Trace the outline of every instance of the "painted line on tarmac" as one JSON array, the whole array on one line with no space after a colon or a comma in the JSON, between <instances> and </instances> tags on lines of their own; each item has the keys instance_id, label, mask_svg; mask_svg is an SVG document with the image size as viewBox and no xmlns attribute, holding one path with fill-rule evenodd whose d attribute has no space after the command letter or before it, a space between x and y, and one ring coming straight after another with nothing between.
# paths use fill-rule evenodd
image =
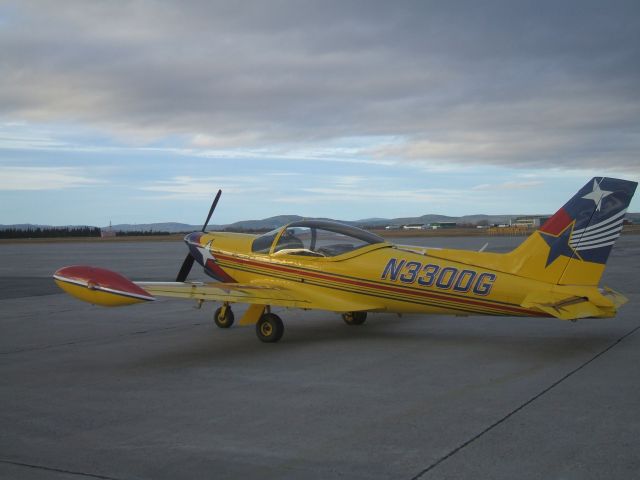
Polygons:
<instances>
[{"instance_id":1,"label":"painted line on tarmac","mask_svg":"<svg viewBox=\"0 0 640 480\"><path fill-rule=\"evenodd\" d=\"M640 329L640 324L619 338L607 347L589 359L531 398L510 412L500 419L460 445L415 475L411 480L418 480L444 462L495 428L556 387L566 380L603 355Z\"/></svg>"},{"instance_id":2,"label":"painted line on tarmac","mask_svg":"<svg viewBox=\"0 0 640 480\"><path fill-rule=\"evenodd\" d=\"M28 468L60 473L104 480L123 480L118 478L109 476L76 471L69 470L52 467L42 466L44 465L31 464L13 461L8 460L0 459L0 464L5 464L24 467Z\"/></svg>"}]
</instances>

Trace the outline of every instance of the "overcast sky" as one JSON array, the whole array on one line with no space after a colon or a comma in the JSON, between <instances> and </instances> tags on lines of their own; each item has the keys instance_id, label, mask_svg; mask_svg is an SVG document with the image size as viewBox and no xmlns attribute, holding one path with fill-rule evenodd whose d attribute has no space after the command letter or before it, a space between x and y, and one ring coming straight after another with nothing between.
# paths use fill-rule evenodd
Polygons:
<instances>
[{"instance_id":1,"label":"overcast sky","mask_svg":"<svg viewBox=\"0 0 640 480\"><path fill-rule=\"evenodd\" d=\"M56 1L0 1L0 223L95 224L173 221L200 224L218 187L224 192L213 224L289 213L345 219L442 214L552 213L593 176L604 175L640 180L640 2L636 1L500 1L223 1ZM630 210L640 211L640 199L635 199Z\"/></svg>"}]
</instances>

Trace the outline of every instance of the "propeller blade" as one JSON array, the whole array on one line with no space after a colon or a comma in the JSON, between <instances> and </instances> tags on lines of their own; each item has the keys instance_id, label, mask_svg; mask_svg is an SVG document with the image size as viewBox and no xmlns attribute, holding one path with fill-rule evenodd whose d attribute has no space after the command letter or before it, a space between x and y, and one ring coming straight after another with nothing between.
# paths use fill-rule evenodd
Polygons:
<instances>
[{"instance_id":1,"label":"propeller blade","mask_svg":"<svg viewBox=\"0 0 640 480\"><path fill-rule=\"evenodd\" d=\"M201 232L205 232L207 226L216 207L222 193L223 192L219 189L210 209L209 213L203 226Z\"/></svg>"},{"instance_id":2,"label":"propeller blade","mask_svg":"<svg viewBox=\"0 0 640 480\"><path fill-rule=\"evenodd\" d=\"M195 259L189 252L184 261L176 278L176 282L184 282L189 274L193 266ZM219 190L218 191L210 209L208 215L204 224L201 230L204 233L208 224L217 205L223 191Z\"/></svg>"},{"instance_id":3,"label":"propeller blade","mask_svg":"<svg viewBox=\"0 0 640 480\"><path fill-rule=\"evenodd\" d=\"M190 272L195 260L191 253L188 253L186 257L176 278L176 282L184 282Z\"/></svg>"}]
</instances>

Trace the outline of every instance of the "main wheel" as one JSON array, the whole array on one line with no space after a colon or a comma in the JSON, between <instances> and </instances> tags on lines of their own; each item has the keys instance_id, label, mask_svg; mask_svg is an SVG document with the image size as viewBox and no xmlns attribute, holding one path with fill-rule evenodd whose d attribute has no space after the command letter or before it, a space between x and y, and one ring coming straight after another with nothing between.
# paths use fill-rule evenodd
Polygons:
<instances>
[{"instance_id":1,"label":"main wheel","mask_svg":"<svg viewBox=\"0 0 640 480\"><path fill-rule=\"evenodd\" d=\"M234 322L234 315L231 307L227 306L226 308L220 307L215 310L214 315L214 321L216 325L220 328L228 328L232 326Z\"/></svg>"},{"instance_id":2,"label":"main wheel","mask_svg":"<svg viewBox=\"0 0 640 480\"><path fill-rule=\"evenodd\" d=\"M274 343L280 340L284 332L284 326L282 320L276 315L272 313L266 313L261 316L256 325L256 334L261 341L267 343Z\"/></svg>"},{"instance_id":3,"label":"main wheel","mask_svg":"<svg viewBox=\"0 0 640 480\"><path fill-rule=\"evenodd\" d=\"M367 312L357 311L359 312L349 312L342 314L342 318L347 325L362 325L366 320L367 316Z\"/></svg>"}]
</instances>

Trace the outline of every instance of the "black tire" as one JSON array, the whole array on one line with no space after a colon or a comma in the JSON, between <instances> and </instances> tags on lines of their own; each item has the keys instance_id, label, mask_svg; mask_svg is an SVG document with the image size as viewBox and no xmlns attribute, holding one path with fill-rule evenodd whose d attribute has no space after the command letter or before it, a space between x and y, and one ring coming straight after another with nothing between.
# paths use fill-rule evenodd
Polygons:
<instances>
[{"instance_id":1,"label":"black tire","mask_svg":"<svg viewBox=\"0 0 640 480\"><path fill-rule=\"evenodd\" d=\"M283 335L284 331L284 326L282 320L276 315L272 313L265 313L260 318L256 325L256 332L257 336L262 342L269 343L274 343L279 341Z\"/></svg>"},{"instance_id":2,"label":"black tire","mask_svg":"<svg viewBox=\"0 0 640 480\"><path fill-rule=\"evenodd\" d=\"M228 328L232 326L234 322L234 315L231 307L227 306L225 310L225 316L222 315L223 308L221 307L217 308L214 313L214 321L216 325L220 328Z\"/></svg>"},{"instance_id":3,"label":"black tire","mask_svg":"<svg viewBox=\"0 0 640 480\"><path fill-rule=\"evenodd\" d=\"M357 311L359 312L349 312L342 314L342 318L347 325L362 325L366 320L367 316L367 312Z\"/></svg>"}]
</instances>

